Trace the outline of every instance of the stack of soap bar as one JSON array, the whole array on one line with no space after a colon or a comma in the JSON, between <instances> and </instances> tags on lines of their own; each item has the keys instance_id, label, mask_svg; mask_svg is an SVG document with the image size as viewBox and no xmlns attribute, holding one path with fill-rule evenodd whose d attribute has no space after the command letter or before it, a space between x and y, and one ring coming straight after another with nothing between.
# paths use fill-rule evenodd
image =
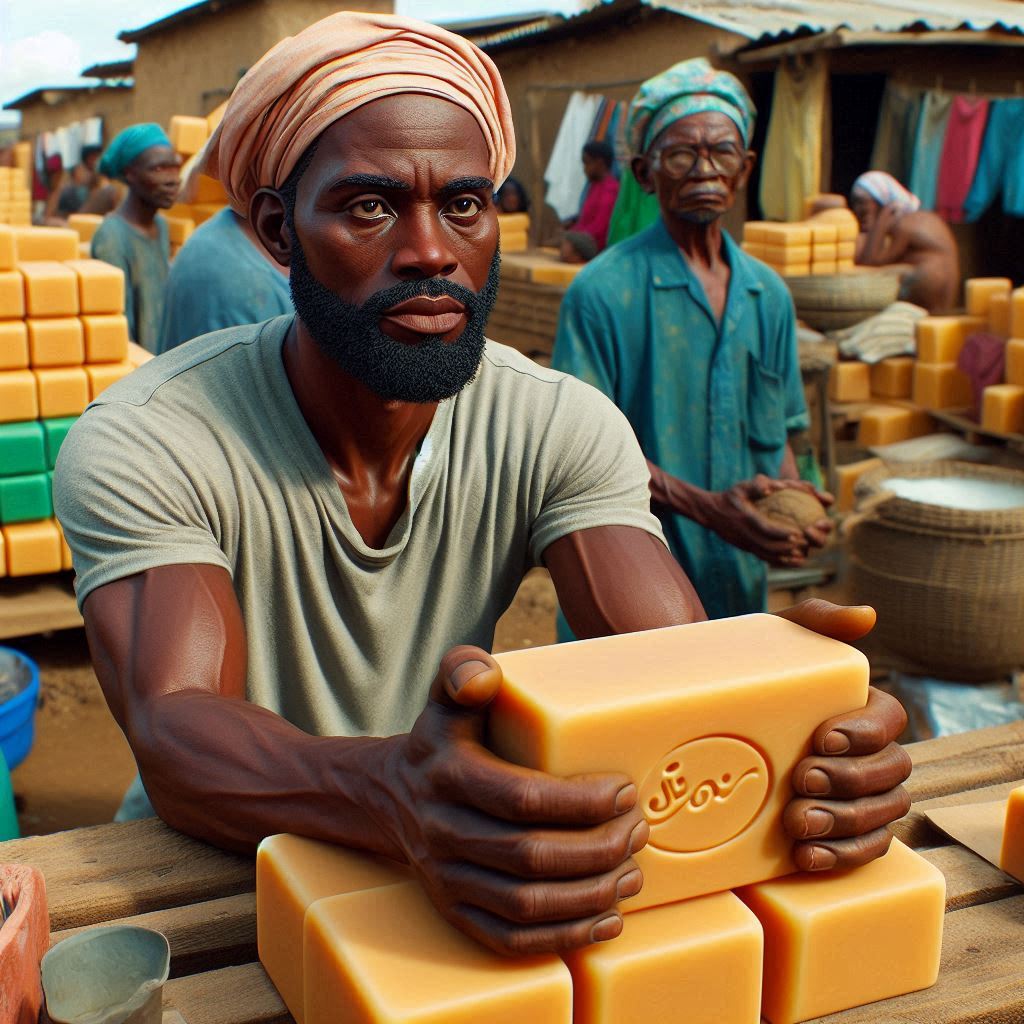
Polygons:
<instances>
[{"instance_id":1,"label":"stack of soap bar","mask_svg":"<svg viewBox=\"0 0 1024 1024\"><path fill-rule=\"evenodd\" d=\"M871 369L865 362L837 362L831 369L829 377L829 396L832 401L844 403L869 401L871 394Z\"/></svg>"},{"instance_id":2,"label":"stack of soap bar","mask_svg":"<svg viewBox=\"0 0 1024 1024\"><path fill-rule=\"evenodd\" d=\"M81 365L85 356L82 323L78 317L58 317L47 319L28 319L27 324L31 367L73 366Z\"/></svg>"},{"instance_id":3,"label":"stack of soap bar","mask_svg":"<svg viewBox=\"0 0 1024 1024\"><path fill-rule=\"evenodd\" d=\"M62 561L61 537L54 519L46 519L38 521L10 524L0 527L4 542L7 574L12 577L53 573L61 571Z\"/></svg>"},{"instance_id":4,"label":"stack of soap bar","mask_svg":"<svg viewBox=\"0 0 1024 1024\"><path fill-rule=\"evenodd\" d=\"M622 934L612 941L592 945L565 956L573 979L574 997L573 1024L648 1024L652 1022L684 1021L688 1024L760 1024L763 933L756 916L732 893L721 893L630 914L625 920Z\"/></svg>"},{"instance_id":5,"label":"stack of soap bar","mask_svg":"<svg viewBox=\"0 0 1024 1024\"><path fill-rule=\"evenodd\" d=\"M937 364L956 363L967 336L964 330L963 318L954 316L942 316L940 317L925 317L917 321L915 328L917 356L920 362Z\"/></svg>"},{"instance_id":6,"label":"stack of soap bar","mask_svg":"<svg viewBox=\"0 0 1024 1024\"><path fill-rule=\"evenodd\" d=\"M768 224L763 227L760 233L762 243L766 246L765 261L784 276L805 276L810 274L813 254L813 239L811 227L804 222L794 224Z\"/></svg>"},{"instance_id":7,"label":"stack of soap bar","mask_svg":"<svg viewBox=\"0 0 1024 1024\"><path fill-rule=\"evenodd\" d=\"M1003 434L1024 434L1024 387L1015 385L1006 384L987 387L983 390L982 421L983 429Z\"/></svg>"},{"instance_id":8,"label":"stack of soap bar","mask_svg":"<svg viewBox=\"0 0 1024 1024\"><path fill-rule=\"evenodd\" d=\"M1007 278L976 278L967 280L965 287L966 308L968 315L976 317L988 317L993 296L1000 295L1009 295L1012 289L1012 282Z\"/></svg>"},{"instance_id":9,"label":"stack of soap bar","mask_svg":"<svg viewBox=\"0 0 1024 1024\"><path fill-rule=\"evenodd\" d=\"M499 234L502 253L521 252L528 248L528 233L530 225L530 218L528 213L517 213L513 214L498 214Z\"/></svg>"},{"instance_id":10,"label":"stack of soap bar","mask_svg":"<svg viewBox=\"0 0 1024 1024\"><path fill-rule=\"evenodd\" d=\"M0 320L22 319L25 314L25 295L24 278L16 271L0 271Z\"/></svg>"},{"instance_id":11,"label":"stack of soap bar","mask_svg":"<svg viewBox=\"0 0 1024 1024\"><path fill-rule=\"evenodd\" d=\"M1009 384L1024 386L1024 339L1016 338L1008 340L1005 352L1005 381Z\"/></svg>"},{"instance_id":12,"label":"stack of soap bar","mask_svg":"<svg viewBox=\"0 0 1024 1024\"><path fill-rule=\"evenodd\" d=\"M912 392L914 358L907 356L885 359L870 367L870 389L873 396L898 399L910 399Z\"/></svg>"},{"instance_id":13,"label":"stack of soap bar","mask_svg":"<svg viewBox=\"0 0 1024 1024\"><path fill-rule=\"evenodd\" d=\"M30 178L22 167L0 167L0 224L9 225L28 225L31 221L31 192L29 186Z\"/></svg>"},{"instance_id":14,"label":"stack of soap bar","mask_svg":"<svg viewBox=\"0 0 1024 1024\"><path fill-rule=\"evenodd\" d=\"M1007 804L1000 856L1000 868L1024 883L1024 785L1011 792Z\"/></svg>"},{"instance_id":15,"label":"stack of soap bar","mask_svg":"<svg viewBox=\"0 0 1024 1024\"><path fill-rule=\"evenodd\" d=\"M489 743L505 760L560 776L591 772L623 772L639 785L639 802L651 827L650 844L635 857L646 878L643 891L622 906L628 912L719 891L793 871L792 844L781 825L782 811L791 795L790 776L798 761L808 752L813 730L828 717L862 707L867 697L868 664L860 652L774 616L748 616L501 654L504 683L491 710Z\"/></svg>"},{"instance_id":16,"label":"stack of soap bar","mask_svg":"<svg viewBox=\"0 0 1024 1024\"><path fill-rule=\"evenodd\" d=\"M868 448L901 442L914 436L915 415L912 409L895 406L880 405L868 408L862 413L858 429L857 444L863 448Z\"/></svg>"},{"instance_id":17,"label":"stack of soap bar","mask_svg":"<svg viewBox=\"0 0 1024 1024\"><path fill-rule=\"evenodd\" d=\"M881 458L871 458L848 464L840 465L835 467L837 510L841 513L847 513L852 512L856 504L856 485L860 478L867 472L884 465Z\"/></svg>"},{"instance_id":18,"label":"stack of soap bar","mask_svg":"<svg viewBox=\"0 0 1024 1024\"><path fill-rule=\"evenodd\" d=\"M39 418L39 410L35 375L29 370L12 369L0 373L0 423L14 422Z\"/></svg>"},{"instance_id":19,"label":"stack of soap bar","mask_svg":"<svg viewBox=\"0 0 1024 1024\"><path fill-rule=\"evenodd\" d=\"M171 118L168 132L172 145L176 152L186 157L198 153L207 140L208 128L206 117L193 117L181 115L175 115Z\"/></svg>"},{"instance_id":20,"label":"stack of soap bar","mask_svg":"<svg viewBox=\"0 0 1024 1024\"><path fill-rule=\"evenodd\" d=\"M27 368L29 364L28 333L27 326L22 320L11 320L9 321L0 321L0 371L6 370Z\"/></svg>"},{"instance_id":21,"label":"stack of soap bar","mask_svg":"<svg viewBox=\"0 0 1024 1024\"><path fill-rule=\"evenodd\" d=\"M0 224L0 271L6 271L13 270L16 265L17 256L14 231L10 227Z\"/></svg>"},{"instance_id":22,"label":"stack of soap bar","mask_svg":"<svg viewBox=\"0 0 1024 1024\"><path fill-rule=\"evenodd\" d=\"M40 261L54 261L75 260L78 255L79 235L74 231L69 229L45 227L23 227L15 230L14 235L18 263Z\"/></svg>"},{"instance_id":23,"label":"stack of soap bar","mask_svg":"<svg viewBox=\"0 0 1024 1024\"><path fill-rule=\"evenodd\" d=\"M77 279L73 271L57 261L23 261L18 265L24 281L25 293L25 307L28 317L47 317L75 315L79 312Z\"/></svg>"},{"instance_id":24,"label":"stack of soap bar","mask_svg":"<svg viewBox=\"0 0 1024 1024\"><path fill-rule=\"evenodd\" d=\"M971 405L973 398L969 377L957 368L956 363L936 364L919 362L914 368L913 389L913 402L925 409L939 410L965 407Z\"/></svg>"},{"instance_id":25,"label":"stack of soap bar","mask_svg":"<svg viewBox=\"0 0 1024 1024\"><path fill-rule=\"evenodd\" d=\"M758 917L764 930L765 953L762 1013L770 1024L792 1024L931 986L938 977L945 901L945 880L940 870L894 839L887 855L854 871L836 871L818 875L801 874L748 887L737 893Z\"/></svg>"},{"instance_id":26,"label":"stack of soap bar","mask_svg":"<svg viewBox=\"0 0 1024 1024\"><path fill-rule=\"evenodd\" d=\"M125 285L124 274L121 269L99 260L91 259L66 261L65 266L76 274L78 287L79 309L82 314L121 314L125 307Z\"/></svg>"}]
</instances>

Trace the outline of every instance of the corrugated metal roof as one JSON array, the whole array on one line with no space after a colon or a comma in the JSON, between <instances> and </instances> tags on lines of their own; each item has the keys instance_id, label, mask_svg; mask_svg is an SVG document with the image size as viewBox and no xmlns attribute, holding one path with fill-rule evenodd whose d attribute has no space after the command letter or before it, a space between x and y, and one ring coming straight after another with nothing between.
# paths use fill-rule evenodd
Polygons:
<instances>
[{"instance_id":1,"label":"corrugated metal roof","mask_svg":"<svg viewBox=\"0 0 1024 1024\"><path fill-rule=\"evenodd\" d=\"M871 0L709 0L644 0L649 6L674 12L742 35L751 40L810 32L814 33L846 28L856 32L882 31L897 32L919 27L932 30L954 30L964 28L974 31L985 31L995 28L1024 33L1024 3L1017 0Z\"/></svg>"}]
</instances>

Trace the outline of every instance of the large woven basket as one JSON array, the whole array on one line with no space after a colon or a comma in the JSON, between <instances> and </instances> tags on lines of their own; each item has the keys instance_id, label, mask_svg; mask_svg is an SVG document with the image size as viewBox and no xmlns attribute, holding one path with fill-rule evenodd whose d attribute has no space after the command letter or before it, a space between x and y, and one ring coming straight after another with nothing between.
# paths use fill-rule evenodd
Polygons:
<instances>
[{"instance_id":1,"label":"large woven basket","mask_svg":"<svg viewBox=\"0 0 1024 1024\"><path fill-rule=\"evenodd\" d=\"M860 268L855 271L833 275L801 276L784 278L792 296L798 317L810 326L821 331L835 330L853 326L883 310L896 301L899 293L900 281L898 274L882 269Z\"/></svg>"},{"instance_id":2,"label":"large woven basket","mask_svg":"<svg viewBox=\"0 0 1024 1024\"><path fill-rule=\"evenodd\" d=\"M1024 665L1024 507L995 511L977 511L949 508L896 496L885 489L888 478L966 477L1024 485L1024 473L960 462L939 462L879 468L863 476L857 486L860 514L854 518L850 543L851 580L857 600L877 608L879 638L888 648L940 678L966 680L994 679Z\"/></svg>"}]
</instances>

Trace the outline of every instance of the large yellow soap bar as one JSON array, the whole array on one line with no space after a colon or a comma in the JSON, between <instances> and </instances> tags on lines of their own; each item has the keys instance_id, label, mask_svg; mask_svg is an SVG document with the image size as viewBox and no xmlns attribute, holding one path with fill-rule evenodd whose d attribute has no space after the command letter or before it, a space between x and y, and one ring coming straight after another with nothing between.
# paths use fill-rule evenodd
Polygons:
<instances>
[{"instance_id":1,"label":"large yellow soap bar","mask_svg":"<svg viewBox=\"0 0 1024 1024\"><path fill-rule=\"evenodd\" d=\"M720 893L629 914L619 937L567 954L564 958L572 974L574 997L573 1024L650 1024L654 1022L684 1022L688 1024L760 1024L763 933L756 916L732 893Z\"/></svg>"},{"instance_id":2,"label":"large yellow soap bar","mask_svg":"<svg viewBox=\"0 0 1024 1024\"><path fill-rule=\"evenodd\" d=\"M876 396L899 399L910 399L912 392L914 359L909 356L887 358L872 366L870 372L871 393Z\"/></svg>"},{"instance_id":3,"label":"large yellow soap bar","mask_svg":"<svg viewBox=\"0 0 1024 1024\"><path fill-rule=\"evenodd\" d=\"M80 313L85 314L114 314L123 313L125 306L125 281L123 271L119 268L100 260L84 259L65 262L66 266L76 274L78 281Z\"/></svg>"},{"instance_id":4,"label":"large yellow soap bar","mask_svg":"<svg viewBox=\"0 0 1024 1024\"><path fill-rule=\"evenodd\" d=\"M528 248L528 237L526 232L510 232L503 232L501 236L501 249L503 253L520 252L525 252Z\"/></svg>"},{"instance_id":5,"label":"large yellow soap bar","mask_svg":"<svg viewBox=\"0 0 1024 1024\"><path fill-rule=\"evenodd\" d=\"M812 261L812 249L810 245L788 246L781 246L773 244L765 244L765 260L773 265L782 266L788 266L796 264L805 264Z\"/></svg>"},{"instance_id":6,"label":"large yellow soap bar","mask_svg":"<svg viewBox=\"0 0 1024 1024\"><path fill-rule=\"evenodd\" d=\"M837 225L827 222L821 222L809 221L807 225L810 228L812 236L812 243L816 249L820 247L830 245L835 246L839 240L839 233Z\"/></svg>"},{"instance_id":7,"label":"large yellow soap bar","mask_svg":"<svg viewBox=\"0 0 1024 1024\"><path fill-rule=\"evenodd\" d=\"M833 402L860 402L869 400L871 391L871 371L869 365L861 362L840 362L832 366L829 376L829 397Z\"/></svg>"},{"instance_id":8,"label":"large yellow soap bar","mask_svg":"<svg viewBox=\"0 0 1024 1024\"><path fill-rule=\"evenodd\" d=\"M561 776L604 771L623 772L638 784L640 804L651 826L650 845L635 856L645 878L643 890L621 906L624 911L634 911L793 872L792 845L781 824L782 812L792 793L790 777L797 762L808 752L813 730L828 717L862 707L867 699L868 665L862 653L775 616L753 615L497 655L506 677L490 716L490 745L506 760Z\"/></svg>"},{"instance_id":9,"label":"large yellow soap bar","mask_svg":"<svg viewBox=\"0 0 1024 1024\"><path fill-rule=\"evenodd\" d=\"M32 371L27 369L16 369L0 371L0 423L37 419L39 415L39 409L36 379Z\"/></svg>"},{"instance_id":10,"label":"large yellow soap bar","mask_svg":"<svg viewBox=\"0 0 1024 1024\"><path fill-rule=\"evenodd\" d=\"M748 221L743 226L743 241L758 244L766 244L766 229L776 226L772 223L763 221Z\"/></svg>"},{"instance_id":11,"label":"large yellow soap bar","mask_svg":"<svg viewBox=\"0 0 1024 1024\"><path fill-rule=\"evenodd\" d=\"M926 317L918 320L915 328L918 360L923 363L955 363L963 347L966 337L961 317L952 316Z\"/></svg>"},{"instance_id":12,"label":"large yellow soap bar","mask_svg":"<svg viewBox=\"0 0 1024 1024\"><path fill-rule=\"evenodd\" d=\"M51 227L20 227L15 230L15 244L18 264L27 261L59 261L75 259L78 253L79 237L75 230Z\"/></svg>"},{"instance_id":13,"label":"large yellow soap bar","mask_svg":"<svg viewBox=\"0 0 1024 1024\"><path fill-rule=\"evenodd\" d=\"M90 243L104 218L98 214L91 214L73 213L68 218L68 227L76 231L81 242Z\"/></svg>"},{"instance_id":14,"label":"large yellow soap bar","mask_svg":"<svg viewBox=\"0 0 1024 1024\"><path fill-rule=\"evenodd\" d=\"M0 271L8 271L15 268L17 257L15 242L15 237L13 229L7 226L0 224Z\"/></svg>"},{"instance_id":15,"label":"large yellow soap bar","mask_svg":"<svg viewBox=\"0 0 1024 1024\"><path fill-rule=\"evenodd\" d=\"M814 875L802 874L745 888L736 893L756 913L764 929L765 951L762 1013L771 1024L792 1024L931 986L938 977L945 902L945 879L938 869L894 838L888 854L858 869ZM878 1021L890 1019L880 1007Z\"/></svg>"},{"instance_id":16,"label":"large yellow soap bar","mask_svg":"<svg viewBox=\"0 0 1024 1024\"><path fill-rule=\"evenodd\" d=\"M0 320L19 319L23 318L25 314L25 294L24 279L18 271L0 271Z\"/></svg>"},{"instance_id":17,"label":"large yellow soap bar","mask_svg":"<svg viewBox=\"0 0 1024 1024\"><path fill-rule=\"evenodd\" d=\"M208 132L208 125L205 117L195 117L180 115L173 115L170 121L168 134L174 150L185 156L190 156L198 152L206 143Z\"/></svg>"},{"instance_id":18,"label":"large yellow soap bar","mask_svg":"<svg viewBox=\"0 0 1024 1024\"><path fill-rule=\"evenodd\" d=\"M115 363L98 363L86 365L85 369L89 382L89 400L93 401L107 388L132 372L135 368L133 364L127 361Z\"/></svg>"},{"instance_id":19,"label":"large yellow soap bar","mask_svg":"<svg viewBox=\"0 0 1024 1024\"><path fill-rule=\"evenodd\" d=\"M73 366L80 365L84 359L84 346L82 325L77 316L45 319L29 319L27 323L30 351L30 362L33 367Z\"/></svg>"},{"instance_id":20,"label":"large yellow soap bar","mask_svg":"<svg viewBox=\"0 0 1024 1024\"><path fill-rule=\"evenodd\" d=\"M5 525L1 528L5 547L7 574L11 577L53 573L61 571L62 562L60 538L55 521L45 520Z\"/></svg>"},{"instance_id":21,"label":"large yellow soap bar","mask_svg":"<svg viewBox=\"0 0 1024 1024\"><path fill-rule=\"evenodd\" d=\"M1024 286L1014 290L1011 294L1011 319L1010 332L1012 337L1017 338L1024 338ZM3 269L1 261L0 263L0 269Z\"/></svg>"},{"instance_id":22,"label":"large yellow soap bar","mask_svg":"<svg viewBox=\"0 0 1024 1024\"><path fill-rule=\"evenodd\" d=\"M868 408L862 413L858 429L857 442L860 447L867 448L897 443L908 439L913 436L914 415L912 409L894 406L879 405Z\"/></svg>"},{"instance_id":23,"label":"large yellow soap bar","mask_svg":"<svg viewBox=\"0 0 1024 1024\"><path fill-rule=\"evenodd\" d=\"M1008 340L1005 352L1005 381L1009 384L1024 386L1024 339L1016 338Z\"/></svg>"},{"instance_id":24,"label":"large yellow soap bar","mask_svg":"<svg viewBox=\"0 0 1024 1024\"><path fill-rule=\"evenodd\" d=\"M1024 883L1024 785L1011 792L1008 800L1000 854L1000 868Z\"/></svg>"},{"instance_id":25,"label":"large yellow soap bar","mask_svg":"<svg viewBox=\"0 0 1024 1024\"><path fill-rule=\"evenodd\" d=\"M751 239L760 241L771 246L800 247L809 247L812 243L812 230L810 225L806 223L785 224L781 223L766 223L760 231L760 239Z\"/></svg>"},{"instance_id":26,"label":"large yellow soap bar","mask_svg":"<svg viewBox=\"0 0 1024 1024\"><path fill-rule=\"evenodd\" d=\"M411 873L402 865L342 847L294 835L283 834L265 838L258 849L256 862L257 938L259 957L293 1016L301 1024L304 1020L302 943L305 914L309 907L323 898L408 880Z\"/></svg>"},{"instance_id":27,"label":"large yellow soap bar","mask_svg":"<svg viewBox=\"0 0 1024 1024\"><path fill-rule=\"evenodd\" d=\"M106 314L104 315L86 315L81 318L85 336L85 362L90 363L120 362L127 358L129 341L127 320L125 316L118 314Z\"/></svg>"},{"instance_id":28,"label":"large yellow soap bar","mask_svg":"<svg viewBox=\"0 0 1024 1024\"><path fill-rule=\"evenodd\" d=\"M847 260L854 261L856 254L856 240L849 241L841 241L837 243L837 258L841 260Z\"/></svg>"},{"instance_id":29,"label":"large yellow soap bar","mask_svg":"<svg viewBox=\"0 0 1024 1024\"><path fill-rule=\"evenodd\" d=\"M1006 384L987 387L983 392L982 415L982 429L1005 434L1024 434L1024 387L1015 385Z\"/></svg>"},{"instance_id":30,"label":"large yellow soap bar","mask_svg":"<svg viewBox=\"0 0 1024 1024\"><path fill-rule=\"evenodd\" d=\"M497 217L499 229L503 236L505 232L521 233L528 232L530 225L530 215L527 213L513 213L503 214L499 213Z\"/></svg>"},{"instance_id":31,"label":"large yellow soap bar","mask_svg":"<svg viewBox=\"0 0 1024 1024\"><path fill-rule=\"evenodd\" d=\"M27 368L29 364L29 356L27 328L23 320L12 320L10 321L0 321L0 371Z\"/></svg>"},{"instance_id":32,"label":"large yellow soap bar","mask_svg":"<svg viewBox=\"0 0 1024 1024\"><path fill-rule=\"evenodd\" d=\"M762 243L744 241L741 246L742 250L749 255L762 261L766 259L767 246Z\"/></svg>"},{"instance_id":33,"label":"large yellow soap bar","mask_svg":"<svg viewBox=\"0 0 1024 1024\"><path fill-rule=\"evenodd\" d=\"M1011 334L1011 316L1012 310L1010 293L999 293L991 296L988 314L988 326L991 333L1003 338L1008 338Z\"/></svg>"},{"instance_id":34,"label":"large yellow soap bar","mask_svg":"<svg viewBox=\"0 0 1024 1024\"><path fill-rule=\"evenodd\" d=\"M87 375L81 366L32 370L36 380L38 394L39 414L41 418L51 418L78 415L83 412L89 401L89 388Z\"/></svg>"},{"instance_id":35,"label":"large yellow soap bar","mask_svg":"<svg viewBox=\"0 0 1024 1024\"><path fill-rule=\"evenodd\" d=\"M314 904L306 914L303 950L305 965L305 1024L566 1024L572 1020L572 980L567 966L555 955L509 959L492 952L454 928L440 916L416 881L325 898Z\"/></svg>"},{"instance_id":36,"label":"large yellow soap bar","mask_svg":"<svg viewBox=\"0 0 1024 1024\"><path fill-rule=\"evenodd\" d=\"M26 313L30 317L59 317L76 315L79 310L78 281L74 272L64 264L53 261L41 261L22 262L18 266L24 280Z\"/></svg>"},{"instance_id":37,"label":"large yellow soap bar","mask_svg":"<svg viewBox=\"0 0 1024 1024\"><path fill-rule=\"evenodd\" d=\"M940 364L924 363L918 362L914 368L913 391L913 402L925 409L934 410L965 407L971 405L973 398L970 381L967 375L960 371L955 363Z\"/></svg>"},{"instance_id":38,"label":"large yellow soap bar","mask_svg":"<svg viewBox=\"0 0 1024 1024\"><path fill-rule=\"evenodd\" d=\"M989 313L992 297L996 295L1008 295L1012 289L1012 281L1008 278L976 278L967 280L965 286L965 304L968 315L978 317L987 317Z\"/></svg>"},{"instance_id":39,"label":"large yellow soap bar","mask_svg":"<svg viewBox=\"0 0 1024 1024\"><path fill-rule=\"evenodd\" d=\"M856 502L855 488L858 481L866 472L884 465L883 460L879 458L871 458L835 467L837 510L841 513L849 513L855 508Z\"/></svg>"}]
</instances>

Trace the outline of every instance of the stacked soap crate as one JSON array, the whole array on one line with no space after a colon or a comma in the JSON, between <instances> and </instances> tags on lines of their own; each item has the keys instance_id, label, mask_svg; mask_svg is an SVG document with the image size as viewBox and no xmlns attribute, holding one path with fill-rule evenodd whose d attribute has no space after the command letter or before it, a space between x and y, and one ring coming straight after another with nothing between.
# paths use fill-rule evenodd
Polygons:
<instances>
[{"instance_id":1,"label":"stacked soap crate","mask_svg":"<svg viewBox=\"0 0 1024 1024\"><path fill-rule=\"evenodd\" d=\"M742 247L745 252L766 263L783 276L833 275L853 270L858 226L855 218L850 213L848 218L813 219L795 223L749 222L745 224Z\"/></svg>"},{"instance_id":2,"label":"stacked soap crate","mask_svg":"<svg viewBox=\"0 0 1024 1024\"><path fill-rule=\"evenodd\" d=\"M0 224L23 226L31 224L31 193L26 175L21 167L0 167Z\"/></svg>"},{"instance_id":3,"label":"stacked soap crate","mask_svg":"<svg viewBox=\"0 0 1024 1024\"><path fill-rule=\"evenodd\" d=\"M528 235L530 224L529 213L513 213L511 214L499 214L497 218L498 223L501 249L502 253L509 253L524 252L528 247Z\"/></svg>"},{"instance_id":4,"label":"stacked soap crate","mask_svg":"<svg viewBox=\"0 0 1024 1024\"><path fill-rule=\"evenodd\" d=\"M78 259L79 235L65 228L0 228L0 534L0 575L24 576L70 569L70 556L52 512L52 478L58 450L73 421L102 390L134 369L128 358L128 331L124 311L124 279L121 270L99 261Z\"/></svg>"},{"instance_id":5,"label":"stacked soap crate","mask_svg":"<svg viewBox=\"0 0 1024 1024\"><path fill-rule=\"evenodd\" d=\"M1000 434L1024 435L1024 288L1013 289L1009 279L1001 278L968 280L966 297L968 308L987 318L988 332L1006 340L1003 382L985 388L982 398L981 423L983 429Z\"/></svg>"}]
</instances>

